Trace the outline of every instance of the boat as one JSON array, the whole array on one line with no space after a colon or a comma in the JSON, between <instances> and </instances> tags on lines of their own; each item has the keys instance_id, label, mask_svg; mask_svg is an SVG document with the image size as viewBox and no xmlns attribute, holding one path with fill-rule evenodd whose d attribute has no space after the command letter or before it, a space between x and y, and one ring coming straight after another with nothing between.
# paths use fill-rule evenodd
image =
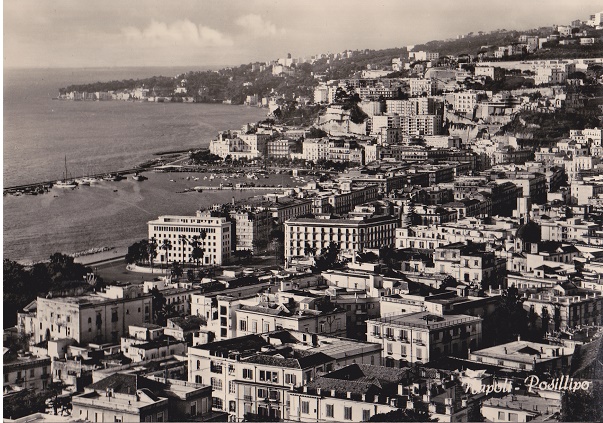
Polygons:
<instances>
[{"instance_id":1,"label":"boat","mask_svg":"<svg viewBox=\"0 0 603 423\"><path fill-rule=\"evenodd\" d=\"M99 182L99 179L94 177L88 176L86 177L81 178L84 182L84 184L90 185L95 184Z\"/></svg>"},{"instance_id":2,"label":"boat","mask_svg":"<svg viewBox=\"0 0 603 423\"><path fill-rule=\"evenodd\" d=\"M117 181L121 180L121 179L120 175L116 174L108 174L103 177L104 182L105 181Z\"/></svg>"},{"instance_id":3,"label":"boat","mask_svg":"<svg viewBox=\"0 0 603 423\"><path fill-rule=\"evenodd\" d=\"M136 172L133 176L132 174L132 179L136 181L142 181L146 178L137 172Z\"/></svg>"},{"instance_id":4,"label":"boat","mask_svg":"<svg viewBox=\"0 0 603 423\"><path fill-rule=\"evenodd\" d=\"M74 181L79 185L86 186L90 186L90 181L89 181L84 178L76 178Z\"/></svg>"},{"instance_id":5,"label":"boat","mask_svg":"<svg viewBox=\"0 0 603 423\"><path fill-rule=\"evenodd\" d=\"M54 184L55 187L60 188L64 188L73 189L77 187L77 183L71 178L69 178L67 168L66 159L66 155L65 158L65 169L63 177L63 179L58 181Z\"/></svg>"}]
</instances>

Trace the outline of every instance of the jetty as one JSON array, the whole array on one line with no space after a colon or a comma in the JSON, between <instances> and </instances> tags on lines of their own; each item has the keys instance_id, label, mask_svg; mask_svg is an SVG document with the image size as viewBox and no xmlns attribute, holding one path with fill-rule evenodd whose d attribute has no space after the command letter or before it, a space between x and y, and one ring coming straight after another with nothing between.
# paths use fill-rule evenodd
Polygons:
<instances>
[{"instance_id":1,"label":"jetty","mask_svg":"<svg viewBox=\"0 0 603 423\"><path fill-rule=\"evenodd\" d=\"M39 190L46 192L58 181L57 180L38 182L27 184L4 187L3 192L4 195L18 193L25 194L33 192L38 193ZM85 177L103 178L109 175L115 175L121 177L123 177L146 169L139 167L135 168L89 175L83 175L74 177L74 179Z\"/></svg>"}]
</instances>

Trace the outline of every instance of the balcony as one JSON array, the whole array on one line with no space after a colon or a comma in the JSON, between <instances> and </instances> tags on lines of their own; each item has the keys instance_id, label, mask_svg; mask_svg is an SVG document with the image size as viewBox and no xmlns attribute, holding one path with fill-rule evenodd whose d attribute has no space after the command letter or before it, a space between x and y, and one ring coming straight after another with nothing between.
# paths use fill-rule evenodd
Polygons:
<instances>
[{"instance_id":1,"label":"balcony","mask_svg":"<svg viewBox=\"0 0 603 423\"><path fill-rule=\"evenodd\" d=\"M402 342L403 343L408 343L406 344L410 343L408 338L406 337L401 336L397 338L399 339L398 340Z\"/></svg>"}]
</instances>

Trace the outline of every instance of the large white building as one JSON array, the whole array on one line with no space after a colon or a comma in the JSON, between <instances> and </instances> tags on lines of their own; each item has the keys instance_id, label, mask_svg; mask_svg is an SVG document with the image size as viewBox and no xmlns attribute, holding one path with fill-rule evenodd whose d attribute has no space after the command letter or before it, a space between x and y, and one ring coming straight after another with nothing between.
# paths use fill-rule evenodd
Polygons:
<instances>
[{"instance_id":1,"label":"large white building","mask_svg":"<svg viewBox=\"0 0 603 423\"><path fill-rule=\"evenodd\" d=\"M285 222L285 259L289 261L292 257L308 255L306 244L315 249L317 254L326 249L333 242L338 245L342 253L354 255L367 249L376 249L393 245L395 240L395 233L398 223L398 219L390 216L379 216L368 218L341 219L301 218L291 219Z\"/></svg>"},{"instance_id":2,"label":"large white building","mask_svg":"<svg viewBox=\"0 0 603 423\"><path fill-rule=\"evenodd\" d=\"M231 223L224 217L213 217L208 213L198 211L195 216L161 216L157 219L148 222L148 229L149 239L155 239L157 243L157 263L169 263L174 262L189 263L194 261L192 253L195 240L200 243L199 247L204 251L202 261L203 265L221 265L227 262L231 255L232 243ZM165 249L161 246L169 244L171 248Z\"/></svg>"},{"instance_id":3,"label":"large white building","mask_svg":"<svg viewBox=\"0 0 603 423\"><path fill-rule=\"evenodd\" d=\"M327 137L323 139L309 139L303 141L303 156L305 160L310 161L316 162L320 160L327 160L329 156L329 141Z\"/></svg>"},{"instance_id":4,"label":"large white building","mask_svg":"<svg viewBox=\"0 0 603 423\"><path fill-rule=\"evenodd\" d=\"M480 346L482 334L482 318L466 315L436 315L426 311L420 311L376 319L367 320L367 341L381 344L383 348L382 353L383 365L390 367L402 367L414 362L426 363L443 355L452 355L458 357L467 357L468 351Z\"/></svg>"},{"instance_id":5,"label":"large white building","mask_svg":"<svg viewBox=\"0 0 603 423\"><path fill-rule=\"evenodd\" d=\"M278 330L260 335L254 334L193 347L189 349L188 360L188 378L190 382L211 384L213 392L212 404L214 411L227 411L234 420L242 421L245 414L254 414L265 417L269 416L288 420L290 413L289 395L293 387L299 387L314 379L321 373L332 371L338 366L346 366L354 363L378 364L380 352L379 345L338 337L287 330Z\"/></svg>"}]
</instances>

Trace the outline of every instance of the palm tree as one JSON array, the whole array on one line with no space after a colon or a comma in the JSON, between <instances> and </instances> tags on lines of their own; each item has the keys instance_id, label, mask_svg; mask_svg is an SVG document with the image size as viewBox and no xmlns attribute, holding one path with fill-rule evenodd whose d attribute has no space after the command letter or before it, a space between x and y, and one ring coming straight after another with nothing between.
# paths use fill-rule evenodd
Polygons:
<instances>
[{"instance_id":1,"label":"palm tree","mask_svg":"<svg viewBox=\"0 0 603 423\"><path fill-rule=\"evenodd\" d=\"M184 267L185 246L189 244L188 237L187 239L186 235L179 235L179 240L181 245L182 255L182 266Z\"/></svg>"},{"instance_id":2,"label":"palm tree","mask_svg":"<svg viewBox=\"0 0 603 423\"><path fill-rule=\"evenodd\" d=\"M153 269L154 259L157 255L157 251L156 251L158 243L157 244L157 240L155 237L151 237L147 245L147 251L148 257L151 267L152 272L153 274Z\"/></svg>"},{"instance_id":3,"label":"palm tree","mask_svg":"<svg viewBox=\"0 0 603 423\"><path fill-rule=\"evenodd\" d=\"M167 264L169 264L168 255L168 250L171 250L172 248L172 242L168 239L164 239L160 247L162 249L165 251L166 263ZM163 259L162 261L162 268L163 266Z\"/></svg>"},{"instance_id":4,"label":"palm tree","mask_svg":"<svg viewBox=\"0 0 603 423\"><path fill-rule=\"evenodd\" d=\"M189 244L193 247L192 248L191 258L196 261L196 266L198 269L199 265L199 260L203 258L204 253L200 246L199 236L195 234Z\"/></svg>"},{"instance_id":5,"label":"palm tree","mask_svg":"<svg viewBox=\"0 0 603 423\"><path fill-rule=\"evenodd\" d=\"M207 234L205 229L201 229L200 236L201 241L202 239L202 244L203 252L202 257L204 256L206 251L205 250L205 239L207 238Z\"/></svg>"}]
</instances>

